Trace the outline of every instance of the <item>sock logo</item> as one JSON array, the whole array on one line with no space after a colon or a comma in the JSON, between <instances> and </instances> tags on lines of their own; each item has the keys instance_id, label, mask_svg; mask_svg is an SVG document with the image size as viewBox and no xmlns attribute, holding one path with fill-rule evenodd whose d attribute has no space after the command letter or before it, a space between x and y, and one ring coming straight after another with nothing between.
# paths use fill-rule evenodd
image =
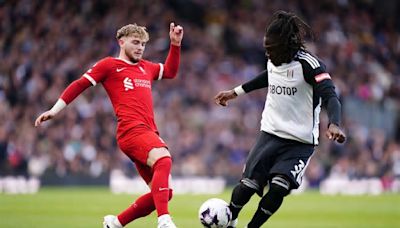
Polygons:
<instances>
[{"instance_id":1,"label":"sock logo","mask_svg":"<svg viewBox=\"0 0 400 228\"><path fill-rule=\"evenodd\" d=\"M165 188L159 187L159 191L162 191L169 190L169 188Z\"/></svg>"}]
</instances>

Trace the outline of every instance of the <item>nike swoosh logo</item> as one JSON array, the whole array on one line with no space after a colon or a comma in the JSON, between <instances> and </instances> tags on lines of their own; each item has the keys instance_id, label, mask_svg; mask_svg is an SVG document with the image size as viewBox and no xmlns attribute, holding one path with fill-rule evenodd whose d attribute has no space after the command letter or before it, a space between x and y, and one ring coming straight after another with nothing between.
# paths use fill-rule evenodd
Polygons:
<instances>
[{"instance_id":1,"label":"nike swoosh logo","mask_svg":"<svg viewBox=\"0 0 400 228\"><path fill-rule=\"evenodd\" d=\"M125 69L127 68L124 67L122 68L118 68L117 67L116 72L120 72L124 70Z\"/></svg>"},{"instance_id":2,"label":"nike swoosh logo","mask_svg":"<svg viewBox=\"0 0 400 228\"><path fill-rule=\"evenodd\" d=\"M164 188L160 187L159 190L160 191L170 190L168 189L170 188Z\"/></svg>"}]
</instances>

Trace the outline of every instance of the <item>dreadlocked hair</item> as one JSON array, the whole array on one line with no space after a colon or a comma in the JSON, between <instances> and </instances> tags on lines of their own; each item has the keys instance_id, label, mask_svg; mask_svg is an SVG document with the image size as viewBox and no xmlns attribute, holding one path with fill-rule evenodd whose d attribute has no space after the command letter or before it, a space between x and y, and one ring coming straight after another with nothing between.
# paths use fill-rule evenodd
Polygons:
<instances>
[{"instance_id":1,"label":"dreadlocked hair","mask_svg":"<svg viewBox=\"0 0 400 228\"><path fill-rule=\"evenodd\" d=\"M274 14L271 23L266 27L265 34L264 45L266 49L269 58L273 64L277 66L282 64L291 62L297 52L302 49L305 49L304 42L304 37L309 34L312 38L313 36L310 26L297 16L295 14L283 11L279 11Z\"/></svg>"}]
</instances>

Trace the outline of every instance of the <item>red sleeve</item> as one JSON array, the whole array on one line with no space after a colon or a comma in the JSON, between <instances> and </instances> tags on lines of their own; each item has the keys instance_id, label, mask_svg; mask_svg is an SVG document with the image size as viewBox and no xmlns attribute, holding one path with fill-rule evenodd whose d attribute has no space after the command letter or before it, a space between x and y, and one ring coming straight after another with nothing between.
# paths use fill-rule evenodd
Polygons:
<instances>
[{"instance_id":1,"label":"red sleeve","mask_svg":"<svg viewBox=\"0 0 400 228\"><path fill-rule=\"evenodd\" d=\"M164 65L160 63L160 69L159 74L157 79L159 80L163 78L170 79L175 78L178 72L179 65L180 61L180 46L176 46L171 44L169 52L166 60Z\"/></svg>"},{"instance_id":2,"label":"red sleeve","mask_svg":"<svg viewBox=\"0 0 400 228\"><path fill-rule=\"evenodd\" d=\"M108 74L108 70L110 65L109 58L104 58L98 62L94 65L85 73L83 75L81 78L76 80L69 85L63 92L60 97L67 105L71 102L80 94L91 85L95 85L100 82L101 82L106 78Z\"/></svg>"},{"instance_id":3,"label":"red sleeve","mask_svg":"<svg viewBox=\"0 0 400 228\"><path fill-rule=\"evenodd\" d=\"M110 58L104 58L98 62L83 75L83 77L84 77L94 86L98 83L104 81L107 76L111 65Z\"/></svg>"},{"instance_id":4,"label":"red sleeve","mask_svg":"<svg viewBox=\"0 0 400 228\"><path fill-rule=\"evenodd\" d=\"M80 77L82 78L76 80L69 85L63 92L60 97L61 99L65 101L66 104L69 104L71 102L80 94L87 88L91 85L90 81L83 77Z\"/></svg>"}]
</instances>

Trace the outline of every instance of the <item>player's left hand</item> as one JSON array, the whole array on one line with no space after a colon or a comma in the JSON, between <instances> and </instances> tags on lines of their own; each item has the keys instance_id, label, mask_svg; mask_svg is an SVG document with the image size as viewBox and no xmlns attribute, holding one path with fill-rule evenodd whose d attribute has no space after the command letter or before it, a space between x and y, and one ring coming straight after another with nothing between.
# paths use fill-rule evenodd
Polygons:
<instances>
[{"instance_id":1,"label":"player's left hand","mask_svg":"<svg viewBox=\"0 0 400 228\"><path fill-rule=\"evenodd\" d=\"M171 42L173 45L180 46L183 38L183 27L179 25L175 25L175 23L171 22L170 25L170 30L169 34Z\"/></svg>"},{"instance_id":2,"label":"player's left hand","mask_svg":"<svg viewBox=\"0 0 400 228\"><path fill-rule=\"evenodd\" d=\"M330 140L337 141L339 143L344 143L346 139L346 136L342 130L335 124L331 123L330 125L329 123L328 131L327 129L326 135Z\"/></svg>"}]
</instances>

